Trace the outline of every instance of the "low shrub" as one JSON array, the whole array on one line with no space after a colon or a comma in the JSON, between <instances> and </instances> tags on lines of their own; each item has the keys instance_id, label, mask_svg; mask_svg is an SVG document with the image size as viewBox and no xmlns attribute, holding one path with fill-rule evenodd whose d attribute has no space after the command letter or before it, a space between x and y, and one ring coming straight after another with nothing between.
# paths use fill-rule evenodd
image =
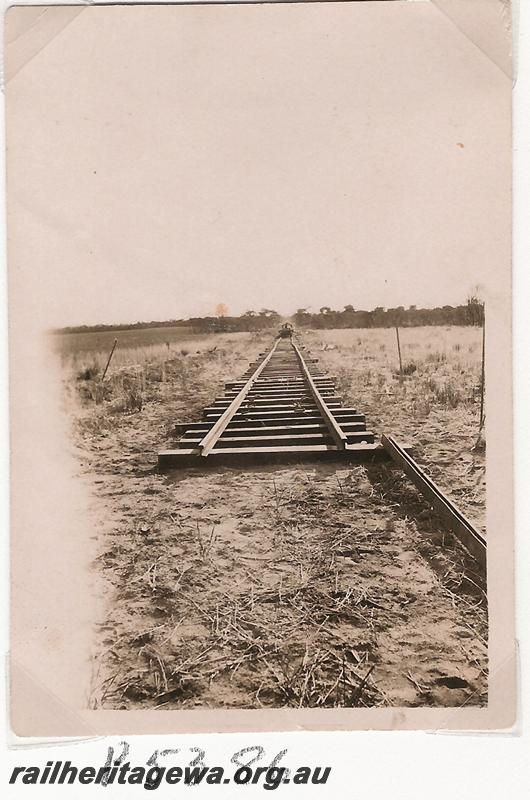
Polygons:
<instances>
[{"instance_id":1,"label":"low shrub","mask_svg":"<svg viewBox=\"0 0 530 800\"><path fill-rule=\"evenodd\" d=\"M84 367L78 372L77 377L77 381L89 381L94 380L98 377L100 373L100 369L98 364L94 362L93 364Z\"/></svg>"},{"instance_id":2,"label":"low shrub","mask_svg":"<svg viewBox=\"0 0 530 800\"><path fill-rule=\"evenodd\" d=\"M419 399L412 402L411 409L413 416L418 417L427 417L431 413L432 407L430 401L427 399Z\"/></svg>"},{"instance_id":3,"label":"low shrub","mask_svg":"<svg viewBox=\"0 0 530 800\"><path fill-rule=\"evenodd\" d=\"M417 370L418 368L417 364L413 361L411 361L404 364L402 370L402 374L406 375L410 375L414 374Z\"/></svg>"},{"instance_id":4,"label":"low shrub","mask_svg":"<svg viewBox=\"0 0 530 800\"><path fill-rule=\"evenodd\" d=\"M121 394L116 400L112 407L114 411L123 413L141 411L143 407L144 398L139 381L133 377L125 376L122 381L122 387Z\"/></svg>"},{"instance_id":5,"label":"low shrub","mask_svg":"<svg viewBox=\"0 0 530 800\"><path fill-rule=\"evenodd\" d=\"M447 382L440 384L431 377L426 383L426 387L430 392L434 400L440 404L452 408L456 408L465 401L464 395L460 388L450 382Z\"/></svg>"},{"instance_id":6,"label":"low shrub","mask_svg":"<svg viewBox=\"0 0 530 800\"><path fill-rule=\"evenodd\" d=\"M435 351L426 355L426 362L437 363L442 363L446 361L447 357L445 353L439 351Z\"/></svg>"}]
</instances>

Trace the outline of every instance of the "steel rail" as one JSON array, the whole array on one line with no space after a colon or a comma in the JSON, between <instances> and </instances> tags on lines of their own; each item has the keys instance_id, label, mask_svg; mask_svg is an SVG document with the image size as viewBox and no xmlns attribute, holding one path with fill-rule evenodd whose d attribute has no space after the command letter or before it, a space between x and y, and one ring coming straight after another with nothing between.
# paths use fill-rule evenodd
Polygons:
<instances>
[{"instance_id":1,"label":"steel rail","mask_svg":"<svg viewBox=\"0 0 530 800\"><path fill-rule=\"evenodd\" d=\"M397 465L398 464L445 521L464 547L475 559L485 574L486 570L486 540L482 533L478 531L453 502L446 497L442 491L425 473L409 454L398 443L394 438L383 434L381 438L382 444Z\"/></svg>"},{"instance_id":2,"label":"steel rail","mask_svg":"<svg viewBox=\"0 0 530 800\"><path fill-rule=\"evenodd\" d=\"M337 446L341 450L345 450L348 442L347 436L341 428L332 414L309 371L309 370L299 349L295 343L291 341L291 344L297 356L302 373L317 406L327 426L329 431Z\"/></svg>"},{"instance_id":3,"label":"steel rail","mask_svg":"<svg viewBox=\"0 0 530 800\"><path fill-rule=\"evenodd\" d=\"M280 340L278 338L271 350L219 418L210 430L198 444L200 455L204 457L208 456L243 402L253 385L269 362L277 347Z\"/></svg>"}]
</instances>

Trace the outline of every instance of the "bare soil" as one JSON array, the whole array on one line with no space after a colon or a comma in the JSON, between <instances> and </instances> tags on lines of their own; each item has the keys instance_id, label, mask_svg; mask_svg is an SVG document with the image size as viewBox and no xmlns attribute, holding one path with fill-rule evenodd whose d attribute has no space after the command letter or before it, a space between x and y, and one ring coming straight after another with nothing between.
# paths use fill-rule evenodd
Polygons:
<instances>
[{"instance_id":1,"label":"bare soil","mask_svg":"<svg viewBox=\"0 0 530 800\"><path fill-rule=\"evenodd\" d=\"M173 423L200 418L201 409L222 392L223 381L236 378L271 339L270 335L211 336L210 347L160 354L154 363L131 364L112 374L103 393L93 378L78 380L70 373L64 381L82 470L93 486L93 509L99 520L99 553L93 568L99 577L106 615L97 623L92 708L149 708L323 706L439 706L484 705L487 701L487 617L485 589L465 554L401 473L389 467L310 463L244 469L186 469L163 476L155 472L156 452L171 445ZM321 331L307 334L307 344L329 372L338 376L345 401L354 402L376 431L386 430L416 445L419 459L478 523L484 521L484 448L476 448L476 358L458 385L464 393L454 408L438 399L414 413L410 405L427 402L423 383L436 377L431 364L452 374L454 360L420 362L409 380L395 375L392 359L382 364L377 337L366 337L366 352L375 358L364 362L358 332ZM446 334L451 350L463 329Z\"/></svg>"}]
</instances>

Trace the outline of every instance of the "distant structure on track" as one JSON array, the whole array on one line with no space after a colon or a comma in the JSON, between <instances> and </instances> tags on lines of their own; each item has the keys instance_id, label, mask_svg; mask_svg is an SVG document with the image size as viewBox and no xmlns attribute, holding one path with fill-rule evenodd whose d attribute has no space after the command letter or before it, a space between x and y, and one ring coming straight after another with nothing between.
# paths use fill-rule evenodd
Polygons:
<instances>
[{"instance_id":1,"label":"distant structure on track","mask_svg":"<svg viewBox=\"0 0 530 800\"><path fill-rule=\"evenodd\" d=\"M278 335L279 338L287 338L291 339L294 333L294 329L292 325L287 322L282 325L279 330Z\"/></svg>"}]
</instances>

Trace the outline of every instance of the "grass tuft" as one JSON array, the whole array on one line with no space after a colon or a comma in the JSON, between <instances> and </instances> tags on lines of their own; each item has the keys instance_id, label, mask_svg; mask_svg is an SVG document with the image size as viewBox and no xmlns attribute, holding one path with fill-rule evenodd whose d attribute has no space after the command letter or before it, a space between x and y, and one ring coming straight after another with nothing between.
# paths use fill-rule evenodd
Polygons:
<instances>
[{"instance_id":1,"label":"grass tuft","mask_svg":"<svg viewBox=\"0 0 530 800\"><path fill-rule=\"evenodd\" d=\"M94 380L98 377L100 373L100 369L99 365L94 362L94 363L88 366L84 367L78 372L77 377L77 381L90 381Z\"/></svg>"}]
</instances>

